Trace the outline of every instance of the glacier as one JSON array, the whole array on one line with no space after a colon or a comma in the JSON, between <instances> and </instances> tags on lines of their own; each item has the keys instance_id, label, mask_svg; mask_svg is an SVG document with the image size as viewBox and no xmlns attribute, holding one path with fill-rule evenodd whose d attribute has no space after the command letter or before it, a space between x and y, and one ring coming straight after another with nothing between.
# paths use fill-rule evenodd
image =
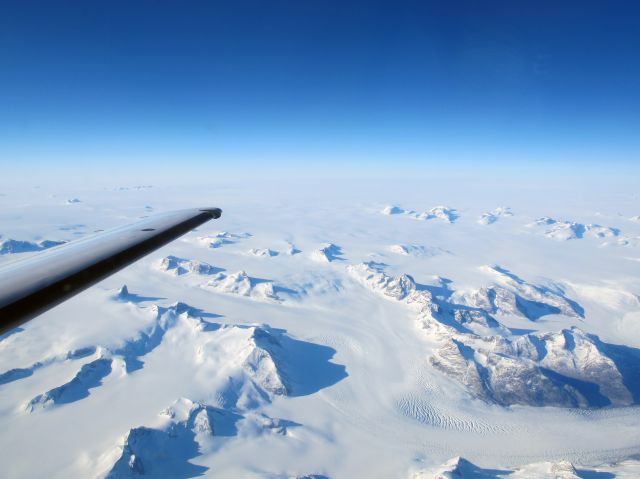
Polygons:
<instances>
[{"instance_id":1,"label":"glacier","mask_svg":"<svg viewBox=\"0 0 640 479\"><path fill-rule=\"evenodd\" d=\"M467 180L322 180L259 182L213 179L207 183L170 181L147 187L124 184L71 186L44 184L39 188L4 188L0 204L0 265L155 212L212 202L226 209L218 223L199 228L0 339L0 476L5 477L97 477L424 478L541 478L634 477L640 474L640 241L637 198L616 183L596 182L590 187L556 178L534 190L520 188L518 182L475 178ZM81 202L60 202L60 198L81 198Z\"/></svg>"}]
</instances>

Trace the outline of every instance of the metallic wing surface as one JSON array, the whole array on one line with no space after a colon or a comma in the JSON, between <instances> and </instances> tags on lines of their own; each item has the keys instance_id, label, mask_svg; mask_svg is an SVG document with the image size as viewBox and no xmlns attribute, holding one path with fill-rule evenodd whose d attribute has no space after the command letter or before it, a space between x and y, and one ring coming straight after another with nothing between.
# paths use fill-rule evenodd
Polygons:
<instances>
[{"instance_id":1,"label":"metallic wing surface","mask_svg":"<svg viewBox=\"0 0 640 479\"><path fill-rule=\"evenodd\" d=\"M0 267L0 334L7 332L78 293L209 220L221 217L220 208L201 208L176 211L152 216L135 223L102 232L52 248L25 259L12 262Z\"/></svg>"}]
</instances>

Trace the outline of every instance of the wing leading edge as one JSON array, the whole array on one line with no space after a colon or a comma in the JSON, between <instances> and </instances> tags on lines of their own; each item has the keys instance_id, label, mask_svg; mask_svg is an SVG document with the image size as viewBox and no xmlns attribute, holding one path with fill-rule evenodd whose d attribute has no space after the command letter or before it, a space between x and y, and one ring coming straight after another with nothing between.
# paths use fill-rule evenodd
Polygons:
<instances>
[{"instance_id":1,"label":"wing leading edge","mask_svg":"<svg viewBox=\"0 0 640 479\"><path fill-rule=\"evenodd\" d=\"M10 263L0 268L0 334L7 332L78 293L209 220L219 218L222 211L218 208L201 208L176 211L152 216L138 222L106 231L55 247L25 259Z\"/></svg>"}]
</instances>

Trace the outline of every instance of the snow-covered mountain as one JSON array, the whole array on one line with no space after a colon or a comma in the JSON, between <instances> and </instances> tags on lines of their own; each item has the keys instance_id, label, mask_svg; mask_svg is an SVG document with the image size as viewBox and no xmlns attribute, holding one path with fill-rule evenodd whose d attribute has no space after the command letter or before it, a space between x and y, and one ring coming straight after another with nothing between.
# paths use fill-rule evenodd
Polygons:
<instances>
[{"instance_id":1,"label":"snow-covered mountain","mask_svg":"<svg viewBox=\"0 0 640 479\"><path fill-rule=\"evenodd\" d=\"M219 188L176 186L132 187L128 185L63 191L53 186L29 192L6 190L0 205L0 265L32 254L64 242L156 212L207 203L223 207L225 214L0 339L0 477L105 477L420 478L636 477L640 470L636 457L640 452L640 277L638 273L640 228L635 197L574 205L577 192L569 183L534 195L505 183L491 190L480 182L407 182L283 185L218 184ZM79 197L83 201L70 207L59 199ZM424 206L413 211L397 205Z\"/></svg>"}]
</instances>

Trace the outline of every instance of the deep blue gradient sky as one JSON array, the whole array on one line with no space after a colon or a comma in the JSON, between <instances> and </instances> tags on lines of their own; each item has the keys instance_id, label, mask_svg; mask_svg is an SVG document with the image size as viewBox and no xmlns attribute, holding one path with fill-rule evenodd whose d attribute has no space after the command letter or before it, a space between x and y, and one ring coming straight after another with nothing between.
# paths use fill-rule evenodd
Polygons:
<instances>
[{"instance_id":1,"label":"deep blue gradient sky","mask_svg":"<svg viewBox=\"0 0 640 479\"><path fill-rule=\"evenodd\" d=\"M614 164L628 166L640 161L640 3L635 1L396 1L380 2L330 1L47 1L1 0L0 5L0 162L18 168L48 165L94 165L176 167L242 167L258 165L285 168L340 166L445 165Z\"/></svg>"}]
</instances>

